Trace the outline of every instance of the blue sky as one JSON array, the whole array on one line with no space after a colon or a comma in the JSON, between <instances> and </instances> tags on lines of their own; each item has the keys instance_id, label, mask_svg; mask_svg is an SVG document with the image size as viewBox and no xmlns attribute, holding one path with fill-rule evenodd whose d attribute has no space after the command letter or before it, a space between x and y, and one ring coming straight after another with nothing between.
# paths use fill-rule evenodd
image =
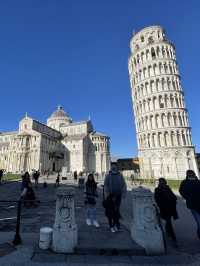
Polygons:
<instances>
[{"instance_id":1,"label":"blue sky","mask_svg":"<svg viewBox=\"0 0 200 266\"><path fill-rule=\"evenodd\" d=\"M27 111L30 116L44 122L57 105L61 104L74 120L85 120L90 115L96 130L107 133L111 138L112 154L123 157L136 156L137 148L131 101L130 89L127 65L129 53L129 43L133 30L137 31L146 26L160 24L166 29L167 37L175 44L182 81L192 130L193 142L200 152L200 133L199 120L197 114L199 107L200 92L199 87L200 35L199 31L200 21L199 11L200 7L200 1L179 0L175 1L169 0L120 0L29 0L1 0L0 5L0 93L1 98L0 115L0 131L16 130L19 121Z\"/></svg>"}]
</instances>

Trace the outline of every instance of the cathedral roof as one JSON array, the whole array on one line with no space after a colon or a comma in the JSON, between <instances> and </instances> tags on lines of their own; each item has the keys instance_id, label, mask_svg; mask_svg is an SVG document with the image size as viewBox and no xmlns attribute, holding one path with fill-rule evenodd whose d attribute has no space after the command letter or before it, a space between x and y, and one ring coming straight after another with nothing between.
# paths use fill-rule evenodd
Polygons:
<instances>
[{"instance_id":1,"label":"cathedral roof","mask_svg":"<svg viewBox=\"0 0 200 266\"><path fill-rule=\"evenodd\" d=\"M105 134L100 132L94 131L90 134L92 135L105 137L109 137Z\"/></svg>"}]
</instances>

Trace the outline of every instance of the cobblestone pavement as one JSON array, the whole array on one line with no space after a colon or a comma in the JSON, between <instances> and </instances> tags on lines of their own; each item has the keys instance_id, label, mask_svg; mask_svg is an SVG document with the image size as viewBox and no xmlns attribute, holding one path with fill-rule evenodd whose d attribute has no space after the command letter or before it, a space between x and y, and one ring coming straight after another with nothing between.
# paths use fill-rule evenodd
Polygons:
<instances>
[{"instance_id":1,"label":"cobblestone pavement","mask_svg":"<svg viewBox=\"0 0 200 266\"><path fill-rule=\"evenodd\" d=\"M46 190L41 185L35 190L37 196L41 202L37 208L26 209L22 208L21 228L23 243L16 251L6 256L0 257L0 265L56 265L132 265L200 265L200 243L196 236L196 226L190 213L185 206L185 204L179 197L178 204L178 210L180 218L174 223L179 243L179 248L175 250L168 240L168 254L165 256L159 256L150 257L144 256L144 250L132 241L130 237L129 227L131 220L131 215L132 211L131 204L131 193L129 192L125 200L123 201L121 210L123 219L122 224L123 231L117 234L112 234L108 229L107 221L104 215L104 210L101 205L103 191L99 190L99 198L97 206L98 217L101 227L97 229L93 227L86 226L85 221L85 213L83 191L75 185L75 203L76 219L79 230L79 244L77 254L71 255L54 254L49 252L42 252L37 247L39 233L39 229L43 226L52 226L54 221L55 209L55 195L56 189L53 184L54 176L48 180L48 186ZM16 220L16 203L4 204L0 203L0 243L11 242L14 235ZM20 182L11 182L0 187L0 200L18 200L20 193Z\"/></svg>"}]
</instances>

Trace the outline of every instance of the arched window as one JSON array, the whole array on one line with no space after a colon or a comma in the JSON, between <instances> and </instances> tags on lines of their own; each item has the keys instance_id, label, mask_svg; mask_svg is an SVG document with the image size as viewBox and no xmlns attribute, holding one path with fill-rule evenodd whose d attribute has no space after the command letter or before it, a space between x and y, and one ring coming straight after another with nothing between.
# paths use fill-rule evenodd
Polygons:
<instances>
[{"instance_id":1,"label":"arched window","mask_svg":"<svg viewBox=\"0 0 200 266\"><path fill-rule=\"evenodd\" d=\"M147 140L148 147L150 147L150 133L149 135L148 133Z\"/></svg>"},{"instance_id":2,"label":"arched window","mask_svg":"<svg viewBox=\"0 0 200 266\"><path fill-rule=\"evenodd\" d=\"M155 118L156 124L156 128L160 128L160 119L158 114L156 114Z\"/></svg>"},{"instance_id":3,"label":"arched window","mask_svg":"<svg viewBox=\"0 0 200 266\"><path fill-rule=\"evenodd\" d=\"M146 51L146 59L149 60L150 58L150 53L148 49Z\"/></svg>"},{"instance_id":4,"label":"arched window","mask_svg":"<svg viewBox=\"0 0 200 266\"><path fill-rule=\"evenodd\" d=\"M167 117L168 119L168 125L171 126L172 124L172 118L171 113L168 113Z\"/></svg>"},{"instance_id":5,"label":"arched window","mask_svg":"<svg viewBox=\"0 0 200 266\"><path fill-rule=\"evenodd\" d=\"M146 66L143 70L144 76L145 79L147 76L147 69Z\"/></svg>"},{"instance_id":6,"label":"arched window","mask_svg":"<svg viewBox=\"0 0 200 266\"><path fill-rule=\"evenodd\" d=\"M160 50L159 45L156 49L157 57L160 57Z\"/></svg>"},{"instance_id":7,"label":"arched window","mask_svg":"<svg viewBox=\"0 0 200 266\"><path fill-rule=\"evenodd\" d=\"M138 43L135 47L136 50L139 50L139 46Z\"/></svg>"},{"instance_id":8,"label":"arched window","mask_svg":"<svg viewBox=\"0 0 200 266\"><path fill-rule=\"evenodd\" d=\"M162 49L162 56L165 57L165 50L163 46Z\"/></svg>"},{"instance_id":9,"label":"arched window","mask_svg":"<svg viewBox=\"0 0 200 266\"><path fill-rule=\"evenodd\" d=\"M174 137L175 137L173 130L171 133L171 143L173 147L175 145L175 141Z\"/></svg>"},{"instance_id":10,"label":"arched window","mask_svg":"<svg viewBox=\"0 0 200 266\"><path fill-rule=\"evenodd\" d=\"M180 145L181 145L180 139L180 135L178 131L177 132L177 144Z\"/></svg>"},{"instance_id":11,"label":"arched window","mask_svg":"<svg viewBox=\"0 0 200 266\"><path fill-rule=\"evenodd\" d=\"M165 146L169 146L169 136L168 132L165 132L164 135L164 142Z\"/></svg>"},{"instance_id":12,"label":"arched window","mask_svg":"<svg viewBox=\"0 0 200 266\"><path fill-rule=\"evenodd\" d=\"M173 115L174 122L174 126L177 126L177 116L175 112Z\"/></svg>"},{"instance_id":13,"label":"arched window","mask_svg":"<svg viewBox=\"0 0 200 266\"><path fill-rule=\"evenodd\" d=\"M143 63L144 61L144 52L141 53L141 59Z\"/></svg>"},{"instance_id":14,"label":"arched window","mask_svg":"<svg viewBox=\"0 0 200 266\"><path fill-rule=\"evenodd\" d=\"M148 39L148 43L150 44L154 43L153 37L151 35Z\"/></svg>"},{"instance_id":15,"label":"arched window","mask_svg":"<svg viewBox=\"0 0 200 266\"><path fill-rule=\"evenodd\" d=\"M160 108L164 108L164 104L163 97L161 96L159 96L159 106Z\"/></svg>"},{"instance_id":16,"label":"arched window","mask_svg":"<svg viewBox=\"0 0 200 266\"><path fill-rule=\"evenodd\" d=\"M144 42L144 36L141 36L141 42Z\"/></svg>"},{"instance_id":17,"label":"arched window","mask_svg":"<svg viewBox=\"0 0 200 266\"><path fill-rule=\"evenodd\" d=\"M186 145L186 140L184 132L182 132L183 145Z\"/></svg>"},{"instance_id":18,"label":"arched window","mask_svg":"<svg viewBox=\"0 0 200 266\"><path fill-rule=\"evenodd\" d=\"M160 148L161 144L161 133L159 131L158 136L158 145Z\"/></svg>"},{"instance_id":19,"label":"arched window","mask_svg":"<svg viewBox=\"0 0 200 266\"><path fill-rule=\"evenodd\" d=\"M156 54L154 48L152 46L151 50L151 54L153 60L154 59L156 58Z\"/></svg>"},{"instance_id":20,"label":"arched window","mask_svg":"<svg viewBox=\"0 0 200 266\"><path fill-rule=\"evenodd\" d=\"M150 128L153 129L153 115L151 115L150 118Z\"/></svg>"},{"instance_id":21,"label":"arched window","mask_svg":"<svg viewBox=\"0 0 200 266\"><path fill-rule=\"evenodd\" d=\"M167 47L166 48L167 57L170 57L169 51Z\"/></svg>"},{"instance_id":22,"label":"arched window","mask_svg":"<svg viewBox=\"0 0 200 266\"><path fill-rule=\"evenodd\" d=\"M152 146L155 147L155 133L153 133L152 136Z\"/></svg>"},{"instance_id":23,"label":"arched window","mask_svg":"<svg viewBox=\"0 0 200 266\"><path fill-rule=\"evenodd\" d=\"M140 62L139 53L137 56L137 63L139 63Z\"/></svg>"}]
</instances>

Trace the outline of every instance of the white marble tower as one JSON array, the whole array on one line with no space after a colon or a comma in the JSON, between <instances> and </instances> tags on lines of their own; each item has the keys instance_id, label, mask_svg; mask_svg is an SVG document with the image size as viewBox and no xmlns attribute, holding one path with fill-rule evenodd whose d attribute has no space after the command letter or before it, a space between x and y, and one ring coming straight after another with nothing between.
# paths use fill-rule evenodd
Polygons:
<instances>
[{"instance_id":1,"label":"white marble tower","mask_svg":"<svg viewBox=\"0 0 200 266\"><path fill-rule=\"evenodd\" d=\"M189 126L187 109L185 108L184 94L181 84L181 80L177 64L174 45L166 38L164 29L159 26L151 26L143 29L135 34L132 38L130 43L131 53L128 66L129 70L133 104L136 128L141 177L146 178L155 178L164 177L170 179L184 179L186 169L193 169L198 176L198 170L195 157L195 153L191 138L191 129Z\"/></svg>"}]
</instances>

